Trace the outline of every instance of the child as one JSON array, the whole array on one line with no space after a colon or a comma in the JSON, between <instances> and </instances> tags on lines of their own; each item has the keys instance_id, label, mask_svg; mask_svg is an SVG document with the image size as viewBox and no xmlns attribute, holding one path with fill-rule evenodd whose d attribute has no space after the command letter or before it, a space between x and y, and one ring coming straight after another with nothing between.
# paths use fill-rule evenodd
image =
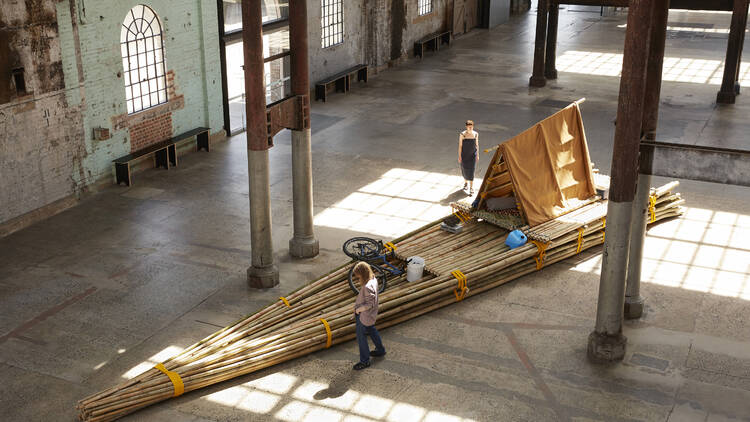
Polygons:
<instances>
[{"instance_id":1,"label":"child","mask_svg":"<svg viewBox=\"0 0 750 422\"><path fill-rule=\"evenodd\" d=\"M365 262L359 262L354 266L353 274L357 277L360 286L354 309L356 324L356 335L358 343L360 356L360 361L352 367L355 370L360 370L370 366L370 356L384 356L386 353L378 332L374 325L377 317L378 309L378 282L369 264ZM366 336L369 335L375 346L375 350L369 352L369 347Z\"/></svg>"}]
</instances>

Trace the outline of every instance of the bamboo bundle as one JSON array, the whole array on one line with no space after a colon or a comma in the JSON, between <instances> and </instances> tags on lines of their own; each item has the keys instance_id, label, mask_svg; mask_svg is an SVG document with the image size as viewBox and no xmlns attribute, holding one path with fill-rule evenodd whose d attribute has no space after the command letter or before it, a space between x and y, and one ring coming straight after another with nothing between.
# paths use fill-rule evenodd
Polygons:
<instances>
[{"instance_id":1,"label":"bamboo bundle","mask_svg":"<svg viewBox=\"0 0 750 422\"><path fill-rule=\"evenodd\" d=\"M259 370L354 338L353 295L349 289L347 278L352 263L347 263L255 313L211 335L164 362L132 379L79 401L79 418L84 421L112 421L149 405L210 385ZM433 262L432 272L414 283L406 283L403 275L389 282L389 289L380 296L378 327L385 328L482 292L603 243L604 239L602 214L590 210L577 210L576 225L571 231L569 222L549 223L543 231L551 239L547 244L533 242L510 251L503 243L508 231L482 222L471 222L465 231L455 236L439 230L440 221L429 224L394 241L399 255L415 252ZM645 217L651 222L682 214L680 194L670 194L674 187L653 189L653 213Z\"/></svg>"}]
</instances>

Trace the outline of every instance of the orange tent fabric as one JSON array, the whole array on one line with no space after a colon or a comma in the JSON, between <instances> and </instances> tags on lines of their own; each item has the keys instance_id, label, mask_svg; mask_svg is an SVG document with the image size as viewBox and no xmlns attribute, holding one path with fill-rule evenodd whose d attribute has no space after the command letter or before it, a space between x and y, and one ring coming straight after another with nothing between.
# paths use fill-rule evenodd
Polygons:
<instances>
[{"instance_id":1,"label":"orange tent fabric","mask_svg":"<svg viewBox=\"0 0 750 422\"><path fill-rule=\"evenodd\" d=\"M578 105L574 103L523 132L500 146L503 157L508 166L516 198L521 205L529 225L533 227L580 207L583 201L596 195L591 165L582 119Z\"/></svg>"}]
</instances>

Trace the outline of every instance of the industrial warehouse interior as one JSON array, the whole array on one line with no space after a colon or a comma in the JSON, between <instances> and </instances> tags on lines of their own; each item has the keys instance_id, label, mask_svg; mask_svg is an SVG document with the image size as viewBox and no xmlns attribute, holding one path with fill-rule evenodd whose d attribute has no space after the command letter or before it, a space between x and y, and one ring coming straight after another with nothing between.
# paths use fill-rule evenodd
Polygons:
<instances>
[{"instance_id":1,"label":"industrial warehouse interior","mask_svg":"<svg viewBox=\"0 0 750 422\"><path fill-rule=\"evenodd\" d=\"M750 421L750 87L750 66L742 61L749 0L306 0L1 1L0 8L0 419L10 421L449 421ZM356 338L360 333L359 299L367 289L353 275L357 259L370 263L380 287L377 326L387 355L372 353L365 369ZM473 185L468 189L465 147L477 143ZM378 253L346 250L353 239L374 238ZM524 238L519 246L509 242L515 233Z\"/></svg>"}]
</instances>

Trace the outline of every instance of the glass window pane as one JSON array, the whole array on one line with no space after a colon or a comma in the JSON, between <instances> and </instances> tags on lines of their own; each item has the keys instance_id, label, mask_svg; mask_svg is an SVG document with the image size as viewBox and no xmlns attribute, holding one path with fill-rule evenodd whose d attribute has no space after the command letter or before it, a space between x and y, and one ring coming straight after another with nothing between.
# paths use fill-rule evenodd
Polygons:
<instances>
[{"instance_id":1,"label":"glass window pane","mask_svg":"<svg viewBox=\"0 0 750 422\"><path fill-rule=\"evenodd\" d=\"M156 105L160 103L159 98L158 100L158 95L155 91L154 93L150 94L150 101L152 105Z\"/></svg>"},{"instance_id":2,"label":"glass window pane","mask_svg":"<svg viewBox=\"0 0 750 422\"><path fill-rule=\"evenodd\" d=\"M159 102L162 103L167 102L167 98L166 91L159 91L158 96L159 94Z\"/></svg>"},{"instance_id":3,"label":"glass window pane","mask_svg":"<svg viewBox=\"0 0 750 422\"><path fill-rule=\"evenodd\" d=\"M142 102L140 98L141 97L138 97L134 99L133 103L134 111L139 111L143 109Z\"/></svg>"},{"instance_id":4,"label":"glass window pane","mask_svg":"<svg viewBox=\"0 0 750 422\"><path fill-rule=\"evenodd\" d=\"M127 108L127 112L130 114L132 114L134 112L133 107L133 101L126 101Z\"/></svg>"}]
</instances>

